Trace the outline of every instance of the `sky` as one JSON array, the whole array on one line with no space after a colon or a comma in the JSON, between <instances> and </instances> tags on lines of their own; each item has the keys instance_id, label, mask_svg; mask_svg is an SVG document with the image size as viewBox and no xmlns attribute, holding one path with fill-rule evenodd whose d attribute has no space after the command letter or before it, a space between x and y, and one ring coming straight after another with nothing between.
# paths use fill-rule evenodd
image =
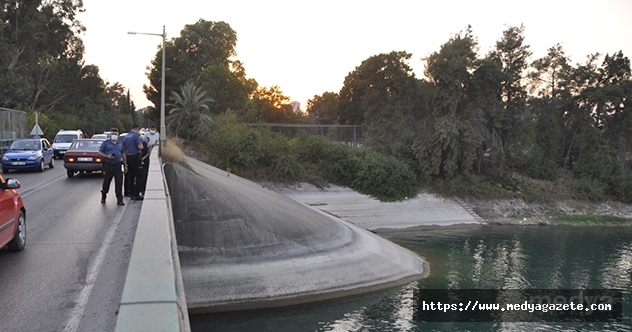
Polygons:
<instances>
[{"instance_id":1,"label":"sky","mask_svg":"<svg viewBox=\"0 0 632 332\"><path fill-rule=\"evenodd\" d=\"M128 89L137 109L151 105L142 91L143 84L148 84L146 70L162 42L161 36L129 35L130 31L161 34L164 24L168 40L178 36L185 25L202 20L227 22L237 34L236 58L243 63L248 78L253 78L262 86L278 85L283 93L306 108L307 100L328 91L337 92L342 88L345 77L365 60L374 55L396 51L405 51L412 54L409 64L418 78L423 77L424 58L435 52L453 36L471 26L474 36L478 38L480 57L491 50L508 27L525 25L524 37L532 52L531 61L546 55L547 49L559 43L574 64L584 62L589 54L612 54L621 50L625 56L632 57L632 0L511 0L391 0L387 1L325 0L316 1L242 0L220 1L190 0L167 1L163 0L83 0L85 11L77 16L87 30L81 37L85 46L85 62L99 67L101 77L109 83L119 82Z\"/></svg>"}]
</instances>

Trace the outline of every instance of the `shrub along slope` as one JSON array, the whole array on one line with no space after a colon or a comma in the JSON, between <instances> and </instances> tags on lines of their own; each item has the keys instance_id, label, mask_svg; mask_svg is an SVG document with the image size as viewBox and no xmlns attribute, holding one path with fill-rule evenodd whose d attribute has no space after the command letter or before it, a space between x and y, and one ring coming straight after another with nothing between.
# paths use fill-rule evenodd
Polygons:
<instances>
[{"instance_id":1,"label":"shrub along slope","mask_svg":"<svg viewBox=\"0 0 632 332\"><path fill-rule=\"evenodd\" d=\"M249 178L288 182L305 181L312 176L320 176L327 181L338 185L347 186L361 193L369 195L383 201L394 201L416 196L419 186L416 175L408 165L391 156L387 156L362 147L353 147L342 143L330 141L323 137L311 136L289 139L266 128L252 127L238 121L234 115L227 113L216 118L215 126L204 141L203 150L210 158L210 162L215 166Z\"/></svg>"}]
</instances>

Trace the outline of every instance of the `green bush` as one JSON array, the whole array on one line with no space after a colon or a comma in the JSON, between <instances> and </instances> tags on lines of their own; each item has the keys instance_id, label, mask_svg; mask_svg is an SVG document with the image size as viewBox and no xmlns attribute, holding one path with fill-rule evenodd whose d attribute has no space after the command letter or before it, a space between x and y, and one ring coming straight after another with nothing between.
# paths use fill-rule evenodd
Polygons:
<instances>
[{"instance_id":1,"label":"green bush","mask_svg":"<svg viewBox=\"0 0 632 332\"><path fill-rule=\"evenodd\" d=\"M297 159L296 155L287 154L289 155L280 155L276 160L273 172L276 178L287 181L291 181L293 182L303 180L306 176L306 172L305 168Z\"/></svg>"},{"instance_id":2,"label":"green bush","mask_svg":"<svg viewBox=\"0 0 632 332\"><path fill-rule=\"evenodd\" d=\"M299 159L305 162L316 164L323 158L325 151L333 142L323 137L319 136L301 136L301 137L290 139L290 145L294 151L297 155Z\"/></svg>"},{"instance_id":3,"label":"green bush","mask_svg":"<svg viewBox=\"0 0 632 332\"><path fill-rule=\"evenodd\" d=\"M470 197L479 199L498 198L510 198L514 197L514 193L504 189L501 184L480 177L474 176L467 177L463 176L456 176L458 177L447 179L436 179L432 185L432 191L444 197Z\"/></svg>"},{"instance_id":4,"label":"green bush","mask_svg":"<svg viewBox=\"0 0 632 332\"><path fill-rule=\"evenodd\" d=\"M352 187L356 175L361 167L361 161L357 149L346 145L345 144L333 142L323 149L322 156L318 163L318 170L321 176L328 181L340 185Z\"/></svg>"},{"instance_id":5,"label":"green bush","mask_svg":"<svg viewBox=\"0 0 632 332\"><path fill-rule=\"evenodd\" d=\"M623 183L621 191L621 193L619 196L619 198L622 202L627 203L631 203L632 201L632 177L628 177Z\"/></svg>"},{"instance_id":6,"label":"green bush","mask_svg":"<svg viewBox=\"0 0 632 332\"><path fill-rule=\"evenodd\" d=\"M258 164L265 167L270 167L274 168L279 163L279 159L292 154L290 148L288 139L281 135L272 131L266 127L259 127L251 129L259 132L261 140L260 143L260 148L261 154L259 157Z\"/></svg>"},{"instance_id":7,"label":"green bush","mask_svg":"<svg viewBox=\"0 0 632 332\"><path fill-rule=\"evenodd\" d=\"M261 134L249 128L244 131L244 135L239 138L237 144L237 149L233 152L236 154L235 163L235 167L244 168L252 167L258 164L258 161L263 154L262 149Z\"/></svg>"},{"instance_id":8,"label":"green bush","mask_svg":"<svg viewBox=\"0 0 632 332\"><path fill-rule=\"evenodd\" d=\"M367 194L384 201L389 201L402 200L409 197L415 197L418 191L416 175L411 170L408 165L394 157L367 151L361 154L361 161L360 168L356 174L352 186L356 190L362 193Z\"/></svg>"},{"instance_id":9,"label":"green bush","mask_svg":"<svg viewBox=\"0 0 632 332\"><path fill-rule=\"evenodd\" d=\"M230 169L235 171L256 166L261 153L260 140L260 134L244 124L237 122L235 116L231 114L216 117L216 124L206 138L206 149L213 164L217 167L224 169Z\"/></svg>"},{"instance_id":10,"label":"green bush","mask_svg":"<svg viewBox=\"0 0 632 332\"><path fill-rule=\"evenodd\" d=\"M594 179L588 179L585 178L581 179L577 179L574 184L575 199L594 201L601 201L605 199L606 185L599 181Z\"/></svg>"},{"instance_id":11,"label":"green bush","mask_svg":"<svg viewBox=\"0 0 632 332\"><path fill-rule=\"evenodd\" d=\"M526 183L523 187L521 191L515 196L523 199L528 202L532 202L549 203L559 196L554 192L548 191L544 188L534 185L530 183ZM554 186L554 183L549 182L545 182L551 186Z\"/></svg>"},{"instance_id":12,"label":"green bush","mask_svg":"<svg viewBox=\"0 0 632 332\"><path fill-rule=\"evenodd\" d=\"M238 122L234 114L226 113L215 118L215 125L207 137L205 147L213 165L225 169L229 168L237 174L258 179L265 178L283 181L304 181L308 175L319 175L327 181L339 185L350 187L358 191L386 201L399 200L417 195L417 177L407 164L393 157L331 141L321 137L310 136L297 138L290 140L265 128L254 128Z\"/></svg>"},{"instance_id":13,"label":"green bush","mask_svg":"<svg viewBox=\"0 0 632 332\"><path fill-rule=\"evenodd\" d=\"M287 181L298 181L304 178L306 173L305 168L291 150L288 140L266 128L254 128L242 123L238 122L235 115L230 112L216 117L216 122L214 127L206 138L206 149L214 166L224 169L229 169L237 174L258 178L272 178Z\"/></svg>"}]
</instances>

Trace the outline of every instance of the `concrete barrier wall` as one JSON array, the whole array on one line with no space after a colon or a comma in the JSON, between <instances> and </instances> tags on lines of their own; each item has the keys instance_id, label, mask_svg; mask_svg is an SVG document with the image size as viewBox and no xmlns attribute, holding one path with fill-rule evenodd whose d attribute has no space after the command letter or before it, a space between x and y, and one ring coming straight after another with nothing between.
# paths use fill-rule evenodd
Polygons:
<instances>
[{"instance_id":1,"label":"concrete barrier wall","mask_svg":"<svg viewBox=\"0 0 632 332\"><path fill-rule=\"evenodd\" d=\"M141 210L121 301L115 331L190 331L190 328L178 255L168 188L163 174L162 163L155 150L151 157L150 165L145 196Z\"/></svg>"}]
</instances>

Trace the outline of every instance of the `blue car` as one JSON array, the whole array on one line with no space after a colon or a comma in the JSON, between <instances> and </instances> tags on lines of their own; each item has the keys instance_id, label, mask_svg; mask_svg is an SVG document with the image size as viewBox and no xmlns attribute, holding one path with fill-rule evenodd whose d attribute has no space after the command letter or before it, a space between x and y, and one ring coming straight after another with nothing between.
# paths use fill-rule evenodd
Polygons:
<instances>
[{"instance_id":1,"label":"blue car","mask_svg":"<svg viewBox=\"0 0 632 332\"><path fill-rule=\"evenodd\" d=\"M40 172L44 170L45 164L52 168L54 167L54 153L48 140L44 138L27 138L25 139L19 139L14 141L2 157L2 172L6 174L13 169L34 169Z\"/></svg>"}]
</instances>

